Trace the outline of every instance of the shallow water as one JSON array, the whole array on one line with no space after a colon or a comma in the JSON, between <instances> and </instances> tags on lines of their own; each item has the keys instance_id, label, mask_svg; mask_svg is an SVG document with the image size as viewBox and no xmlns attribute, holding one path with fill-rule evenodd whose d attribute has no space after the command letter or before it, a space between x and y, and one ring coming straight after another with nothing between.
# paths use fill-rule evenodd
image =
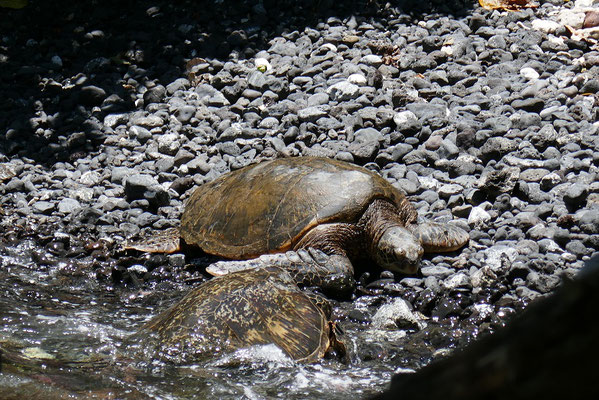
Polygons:
<instances>
[{"instance_id":1,"label":"shallow water","mask_svg":"<svg viewBox=\"0 0 599 400\"><path fill-rule=\"evenodd\" d=\"M437 349L431 345L430 332L439 330L452 341L452 336L468 336L452 327L429 323L426 329L417 333L398 330L378 331L348 319L341 323L351 355L348 365L334 359L308 365L294 362L274 346L256 346L198 364L175 366L156 362L134 365L119 356L126 350L124 340L146 321L183 296L190 286L180 285L164 294L159 287L129 288L99 282L91 271L80 270L74 274L67 260L58 260L48 265L40 265L33 262L34 244L24 241L19 246L0 248L0 345L3 349L0 398L20 398L19 394L32 398L96 397L101 398L149 398L172 399L186 398L257 399L334 399L363 398L384 390L394 372L409 372L430 361ZM342 315L353 306L350 302L337 304L336 313Z\"/></svg>"}]
</instances>

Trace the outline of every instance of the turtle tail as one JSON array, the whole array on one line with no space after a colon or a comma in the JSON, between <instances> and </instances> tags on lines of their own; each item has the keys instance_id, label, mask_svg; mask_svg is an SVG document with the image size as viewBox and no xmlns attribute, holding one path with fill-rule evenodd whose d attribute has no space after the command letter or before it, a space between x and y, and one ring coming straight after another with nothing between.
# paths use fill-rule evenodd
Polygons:
<instances>
[{"instance_id":1,"label":"turtle tail","mask_svg":"<svg viewBox=\"0 0 599 400\"><path fill-rule=\"evenodd\" d=\"M428 221L408 226L407 227L414 235L420 239L422 247L426 253L433 252L448 252L456 250L467 244L469 240L469 234L461 228L452 224L442 224Z\"/></svg>"}]
</instances>

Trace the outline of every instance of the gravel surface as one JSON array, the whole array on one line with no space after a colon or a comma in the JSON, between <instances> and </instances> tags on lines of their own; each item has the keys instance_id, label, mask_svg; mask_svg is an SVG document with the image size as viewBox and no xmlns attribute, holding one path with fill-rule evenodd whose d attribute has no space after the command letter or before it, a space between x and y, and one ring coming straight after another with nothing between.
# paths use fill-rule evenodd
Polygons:
<instances>
[{"instance_id":1,"label":"gravel surface","mask_svg":"<svg viewBox=\"0 0 599 400\"><path fill-rule=\"evenodd\" d=\"M559 12L574 5L557 0L546 1L538 8L515 12L487 11L469 1L398 1L386 6L381 2L240 2L216 1L200 8L192 1L172 3L157 0L135 2L125 6L120 2L34 2L23 10L5 12L0 47L0 78L4 96L0 110L0 231L5 244L32 237L38 240L40 264L68 257L73 271L113 284L143 285L170 279L202 279L201 268L191 268L182 255L140 257L119 251L120 244L147 231L177 226L184 202L194 187L228 172L265 159L312 155L349 161L377 171L410 197L421 215L437 221L455 220L471 234L470 246L455 254L424 258L420 275L402 278L385 272L362 272L357 300L341 314L347 321L389 330L389 326L419 330L424 320L463 322L478 332L491 330L531 301L555 290L564 276L573 276L599 247L599 134L598 130L599 52L592 44L567 38L567 29L557 22Z\"/></svg>"}]
</instances>

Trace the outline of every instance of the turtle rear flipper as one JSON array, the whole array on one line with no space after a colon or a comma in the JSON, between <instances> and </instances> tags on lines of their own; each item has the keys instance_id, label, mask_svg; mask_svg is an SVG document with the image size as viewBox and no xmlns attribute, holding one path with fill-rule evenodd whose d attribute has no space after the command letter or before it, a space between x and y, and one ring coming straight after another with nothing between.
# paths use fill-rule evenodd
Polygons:
<instances>
[{"instance_id":1,"label":"turtle rear flipper","mask_svg":"<svg viewBox=\"0 0 599 400\"><path fill-rule=\"evenodd\" d=\"M180 233L178 228L170 228L163 231L159 231L152 234L152 236L133 242L128 242L123 245L123 249L132 249L144 252L155 253L164 253L168 254L176 252L180 250Z\"/></svg>"},{"instance_id":2,"label":"turtle rear flipper","mask_svg":"<svg viewBox=\"0 0 599 400\"><path fill-rule=\"evenodd\" d=\"M289 272L297 284L304 286L316 286L328 292L332 292L342 296L354 290L355 282L353 276L353 267L349 259L344 255L337 254L329 255L317 249L310 248L283 253L263 255L254 259L238 261L221 261L214 263L207 267L206 271L213 276L226 275L230 273L249 269L273 267L279 267Z\"/></svg>"},{"instance_id":3,"label":"turtle rear flipper","mask_svg":"<svg viewBox=\"0 0 599 400\"><path fill-rule=\"evenodd\" d=\"M456 225L439 223L424 221L415 225L411 225L407 227L421 242L422 247L426 253L433 252L448 252L456 250L468 243L469 239L469 234L464 230Z\"/></svg>"}]
</instances>

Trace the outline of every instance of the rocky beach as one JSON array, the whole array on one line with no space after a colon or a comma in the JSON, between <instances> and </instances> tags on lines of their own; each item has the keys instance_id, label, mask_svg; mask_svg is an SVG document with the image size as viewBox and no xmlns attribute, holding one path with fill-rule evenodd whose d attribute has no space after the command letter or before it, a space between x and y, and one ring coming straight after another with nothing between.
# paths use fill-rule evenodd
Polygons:
<instances>
[{"instance_id":1,"label":"rocky beach","mask_svg":"<svg viewBox=\"0 0 599 400\"><path fill-rule=\"evenodd\" d=\"M348 366L331 359L312 366L300 366L276 355L241 354L207 365L207 374L193 368L149 373L137 386L121 379L109 383L133 398L176 398L193 395L226 398L358 398L383 392L394 373L410 373L499 328L534 301L554 292L565 279L573 278L599 247L599 126L598 120L599 50L594 38L582 35L584 15L599 9L592 1L551 1L517 11L485 10L475 1L259 1L169 2L159 1L35 2L20 10L2 9L0 52L0 276L0 345L9 339L23 348L38 348L51 355L65 351L48 319L79 347L111 353L121 339L208 277L204 270L215 256L148 255L122 249L123 242L179 225L182 208L194 188L238 168L274 158L316 156L351 162L379 173L409 198L423 218L456 224L470 233L470 243L458 252L425 256L418 274L405 277L365 265L356 267L357 289L350 299L336 299L333 312L347 338L352 357ZM0 373L0 386L51 393L21 376ZM55 384L78 394L92 389ZM155 375L171 380L157 384Z\"/></svg>"}]
</instances>

